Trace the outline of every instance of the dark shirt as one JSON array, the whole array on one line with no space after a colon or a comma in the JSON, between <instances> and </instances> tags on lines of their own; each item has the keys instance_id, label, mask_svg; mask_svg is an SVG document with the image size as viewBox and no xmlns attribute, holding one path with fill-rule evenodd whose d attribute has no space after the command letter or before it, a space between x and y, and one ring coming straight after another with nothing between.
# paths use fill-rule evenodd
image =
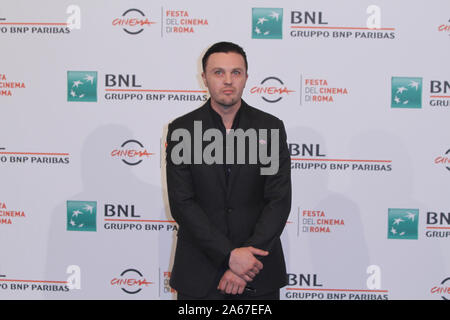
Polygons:
<instances>
[{"instance_id":1,"label":"dark shirt","mask_svg":"<svg viewBox=\"0 0 450 320\"><path fill-rule=\"evenodd\" d=\"M208 105L211 115L213 119L214 126L221 131L223 135L224 151L224 159L223 163L227 187L228 185L229 177L233 169L233 165L231 164L227 164L225 160L226 158L226 138L227 132L226 134L226 129L223 123L222 117L212 108L211 104ZM239 121L242 107L242 103L236 114L233 121L232 127L231 129L235 130L237 129L239 125ZM236 155L236 149L235 151L234 155ZM236 148L236 144L235 147Z\"/></svg>"},{"instance_id":2,"label":"dark shirt","mask_svg":"<svg viewBox=\"0 0 450 320\"><path fill-rule=\"evenodd\" d=\"M218 129L222 132L223 136L224 150L225 150L224 155L224 159L223 164L226 180L226 184L228 188L229 177L233 169L234 164L227 164L225 160L226 158L226 134L227 136L225 125L224 127L223 121L220 115L212 108L210 102L208 106L213 120L214 127ZM241 105L236 114L232 125L231 129L235 130L239 127L239 123L242 107L243 109L243 104L241 101ZM229 253L226 258L219 271L220 278L224 274L227 269L229 269L229 261L231 253ZM250 285L246 285L245 292L253 292L255 291ZM236 160L236 144L234 144L234 155Z\"/></svg>"}]
</instances>

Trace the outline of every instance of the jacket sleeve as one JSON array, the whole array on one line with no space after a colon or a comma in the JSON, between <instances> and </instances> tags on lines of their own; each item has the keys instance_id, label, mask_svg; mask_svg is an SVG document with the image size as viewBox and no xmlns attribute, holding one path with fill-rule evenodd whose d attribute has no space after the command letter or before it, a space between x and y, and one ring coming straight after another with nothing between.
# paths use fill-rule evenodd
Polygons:
<instances>
[{"instance_id":1,"label":"jacket sleeve","mask_svg":"<svg viewBox=\"0 0 450 320\"><path fill-rule=\"evenodd\" d=\"M178 224L183 232L188 234L189 239L203 252L207 255L216 267L222 266L228 263L227 258L234 247L229 239L216 227L211 222L208 216L195 200L195 193L190 164L176 164L172 161L171 154L173 148L175 144L170 138L174 129L171 122L168 129L166 153L166 167L167 185L169 204L172 216Z\"/></svg>"},{"instance_id":2,"label":"jacket sleeve","mask_svg":"<svg viewBox=\"0 0 450 320\"><path fill-rule=\"evenodd\" d=\"M272 175L267 175L264 188L264 199L266 203L258 220L253 233L249 239L241 247L251 246L270 252L273 245L280 237L285 226L290 213L291 205L291 164L290 155L287 144L287 138L285 128L283 123L280 119L279 136L279 168L278 172Z\"/></svg>"}]
</instances>

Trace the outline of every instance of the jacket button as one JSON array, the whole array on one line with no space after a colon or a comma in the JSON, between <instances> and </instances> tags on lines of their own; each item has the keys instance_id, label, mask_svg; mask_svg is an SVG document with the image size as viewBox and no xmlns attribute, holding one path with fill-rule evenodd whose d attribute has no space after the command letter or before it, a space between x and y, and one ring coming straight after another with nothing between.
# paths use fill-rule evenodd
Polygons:
<instances>
[{"instance_id":1,"label":"jacket button","mask_svg":"<svg viewBox=\"0 0 450 320\"><path fill-rule=\"evenodd\" d=\"M226 212L229 213L230 213L234 210L231 208L226 208Z\"/></svg>"}]
</instances>

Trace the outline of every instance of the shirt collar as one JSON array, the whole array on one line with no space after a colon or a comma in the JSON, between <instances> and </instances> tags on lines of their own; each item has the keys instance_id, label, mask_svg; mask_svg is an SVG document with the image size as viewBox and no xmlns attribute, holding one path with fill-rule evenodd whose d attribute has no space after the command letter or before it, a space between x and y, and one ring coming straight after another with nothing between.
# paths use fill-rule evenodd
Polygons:
<instances>
[{"instance_id":1,"label":"shirt collar","mask_svg":"<svg viewBox=\"0 0 450 320\"><path fill-rule=\"evenodd\" d=\"M209 100L208 106L214 122L214 126L219 129L223 131L225 131L225 127L223 123L222 118L212 107L210 102ZM241 98L241 105L238 110L235 116L233 122L231 130L232 129L237 129L239 125L239 121L242 109L243 109L245 103Z\"/></svg>"}]
</instances>

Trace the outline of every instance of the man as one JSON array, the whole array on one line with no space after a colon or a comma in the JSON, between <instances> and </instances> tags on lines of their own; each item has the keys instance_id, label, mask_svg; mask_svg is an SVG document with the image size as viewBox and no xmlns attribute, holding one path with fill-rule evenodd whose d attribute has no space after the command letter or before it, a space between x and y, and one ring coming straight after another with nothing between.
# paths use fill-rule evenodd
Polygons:
<instances>
[{"instance_id":1,"label":"man","mask_svg":"<svg viewBox=\"0 0 450 320\"><path fill-rule=\"evenodd\" d=\"M168 196L171 212L179 227L175 258L170 283L178 292L178 299L279 299L279 289L287 283L286 268L280 238L288 217L291 204L290 155L287 148L285 128L281 120L246 104L241 98L248 76L248 68L246 55L242 48L226 41L215 44L207 50L202 60L203 68L202 78L211 98L201 107L169 123L166 152ZM199 156L207 155L208 145L204 138L200 145L195 141L183 141L185 149L180 148L182 137L204 137L208 131L214 133L219 132L215 146L225 147L222 155L219 148L210 154L217 160L214 164L204 159L198 164ZM261 133L267 130L272 133L257 140L257 145L235 145L231 147L225 139L235 132L248 132L248 137L257 130ZM269 162L261 160L256 163L249 163L255 152L255 147L264 150L269 147L278 166L268 174L263 172ZM228 159L246 155L244 164Z\"/></svg>"}]
</instances>

